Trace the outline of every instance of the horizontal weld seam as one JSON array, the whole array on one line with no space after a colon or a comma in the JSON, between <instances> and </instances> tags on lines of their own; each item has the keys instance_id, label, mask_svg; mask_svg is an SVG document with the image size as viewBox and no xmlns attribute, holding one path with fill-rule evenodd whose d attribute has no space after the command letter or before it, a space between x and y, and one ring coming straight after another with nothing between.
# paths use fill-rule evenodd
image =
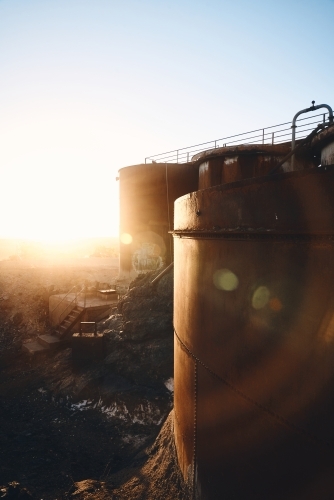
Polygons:
<instances>
[{"instance_id":1,"label":"horizontal weld seam","mask_svg":"<svg viewBox=\"0 0 334 500\"><path fill-rule=\"evenodd\" d=\"M201 359L197 357L181 339L174 328L174 333L177 339L181 345L188 353L192 357L212 375L226 385L226 386L243 399L250 403L271 417L278 421L286 427L305 438L313 444L315 444L322 448L333 451L333 449L331 445L321 440L312 434L290 422L286 419L280 415L248 396L232 384L227 378L223 378L217 374L206 365Z\"/></svg>"},{"instance_id":2,"label":"horizontal weld seam","mask_svg":"<svg viewBox=\"0 0 334 500\"><path fill-rule=\"evenodd\" d=\"M190 238L203 239L218 239L249 240L268 240L270 241L275 240L304 241L334 241L334 234L327 233L325 234L301 234L295 233L291 234L287 233L262 233L256 232L252 233L231 231L232 232L218 232L206 230L200 231L193 230L195 231L175 231L170 233L175 237L192 239Z\"/></svg>"}]
</instances>

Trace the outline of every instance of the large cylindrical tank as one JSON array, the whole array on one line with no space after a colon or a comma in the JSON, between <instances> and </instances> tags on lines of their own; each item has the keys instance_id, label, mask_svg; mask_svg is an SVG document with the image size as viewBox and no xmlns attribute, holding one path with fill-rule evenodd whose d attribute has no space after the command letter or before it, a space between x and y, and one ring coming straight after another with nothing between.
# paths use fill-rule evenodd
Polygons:
<instances>
[{"instance_id":1,"label":"large cylindrical tank","mask_svg":"<svg viewBox=\"0 0 334 500\"><path fill-rule=\"evenodd\" d=\"M169 264L172 259L172 238L168 231L173 230L174 206L175 199L187 193L198 189L198 166L191 163L187 164L150 163L125 167L119 170L120 208L120 279L132 279L139 273L159 268L164 264Z\"/></svg>"},{"instance_id":2,"label":"large cylindrical tank","mask_svg":"<svg viewBox=\"0 0 334 500\"><path fill-rule=\"evenodd\" d=\"M291 151L291 143L285 143L272 145L264 144L249 144L225 147L208 150L193 157L193 160L198 162L199 166L199 189L205 189L213 186L235 182L248 178L259 177L266 175ZM294 171L301 170L318 166L319 162L318 159L319 155L310 154L310 148L305 146L297 151L294 163ZM291 169L291 162L288 160L282 164L282 170L288 173Z\"/></svg>"},{"instance_id":3,"label":"large cylindrical tank","mask_svg":"<svg viewBox=\"0 0 334 500\"><path fill-rule=\"evenodd\" d=\"M334 182L334 164L322 167L255 178L213 187L186 195L175 201L174 250L175 408L175 439L179 463L185 479L193 487L193 499L276 500L297 500L331 499L334 491Z\"/></svg>"}]
</instances>

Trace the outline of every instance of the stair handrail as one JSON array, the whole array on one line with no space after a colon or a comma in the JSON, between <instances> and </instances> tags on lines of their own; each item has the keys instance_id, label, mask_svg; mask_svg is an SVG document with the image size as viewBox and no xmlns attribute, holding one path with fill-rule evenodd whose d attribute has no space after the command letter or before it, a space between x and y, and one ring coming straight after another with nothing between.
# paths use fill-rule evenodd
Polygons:
<instances>
[{"instance_id":1,"label":"stair handrail","mask_svg":"<svg viewBox=\"0 0 334 500\"><path fill-rule=\"evenodd\" d=\"M84 309L86 309L86 288L84 285L76 294L72 301L68 304L69 306L74 303L73 302L77 305L77 295L83 291L85 291L84 302ZM69 314L68 309L69 308L66 308L65 311L62 312L59 317L58 320L59 326L62 322L67 316ZM73 309L70 310L73 311ZM64 314L64 318L63 316Z\"/></svg>"},{"instance_id":2,"label":"stair handrail","mask_svg":"<svg viewBox=\"0 0 334 500\"><path fill-rule=\"evenodd\" d=\"M61 300L50 312L51 315L59 306L71 292L75 289L76 289L77 285L76 285L72 287Z\"/></svg>"},{"instance_id":3,"label":"stair handrail","mask_svg":"<svg viewBox=\"0 0 334 500\"><path fill-rule=\"evenodd\" d=\"M60 305L72 291L78 287L78 285L74 285L66 294L56 306L50 312L50 317ZM69 305L73 303L74 300L77 305L78 296L82 291L86 289L86 287L84 284L81 289L76 291L74 299L71 301ZM61 312L59 316L58 315L57 323L60 324L60 322ZM86 308L86 293L85 296L85 304L84 308Z\"/></svg>"}]
</instances>

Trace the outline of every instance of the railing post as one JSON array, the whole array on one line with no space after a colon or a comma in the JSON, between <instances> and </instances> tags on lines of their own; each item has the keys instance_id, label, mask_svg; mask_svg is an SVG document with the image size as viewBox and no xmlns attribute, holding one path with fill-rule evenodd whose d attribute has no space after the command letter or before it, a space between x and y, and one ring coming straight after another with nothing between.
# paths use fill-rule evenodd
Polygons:
<instances>
[{"instance_id":1,"label":"railing post","mask_svg":"<svg viewBox=\"0 0 334 500\"><path fill-rule=\"evenodd\" d=\"M215 141L215 149L216 147L216 139Z\"/></svg>"},{"instance_id":2,"label":"railing post","mask_svg":"<svg viewBox=\"0 0 334 500\"><path fill-rule=\"evenodd\" d=\"M272 144L274 144L274 132L272 132Z\"/></svg>"},{"instance_id":3,"label":"railing post","mask_svg":"<svg viewBox=\"0 0 334 500\"><path fill-rule=\"evenodd\" d=\"M262 144L264 144L264 128L262 131Z\"/></svg>"},{"instance_id":4,"label":"railing post","mask_svg":"<svg viewBox=\"0 0 334 500\"><path fill-rule=\"evenodd\" d=\"M189 162L189 152L187 152L187 162Z\"/></svg>"},{"instance_id":5,"label":"railing post","mask_svg":"<svg viewBox=\"0 0 334 500\"><path fill-rule=\"evenodd\" d=\"M323 115L323 122L324 124L326 120L325 119L325 112Z\"/></svg>"},{"instance_id":6,"label":"railing post","mask_svg":"<svg viewBox=\"0 0 334 500\"><path fill-rule=\"evenodd\" d=\"M177 149L176 153L177 151L177 159L176 163L178 163L178 159L179 151Z\"/></svg>"}]
</instances>

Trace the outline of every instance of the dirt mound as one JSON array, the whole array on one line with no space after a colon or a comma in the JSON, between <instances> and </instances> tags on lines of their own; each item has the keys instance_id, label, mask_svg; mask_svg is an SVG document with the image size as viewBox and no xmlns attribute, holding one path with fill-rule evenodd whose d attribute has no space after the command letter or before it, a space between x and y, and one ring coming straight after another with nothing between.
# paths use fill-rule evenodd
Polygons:
<instances>
[{"instance_id":1,"label":"dirt mound","mask_svg":"<svg viewBox=\"0 0 334 500\"><path fill-rule=\"evenodd\" d=\"M138 279L133 282L129 291L118 304L118 312L100 325L113 347L105 362L111 371L129 379L136 384L154 387L160 387L173 376L173 326L172 322L173 312L173 274L171 273L163 277L153 288L150 282L160 273L154 272L146 274L144 278Z\"/></svg>"},{"instance_id":2,"label":"dirt mound","mask_svg":"<svg viewBox=\"0 0 334 500\"><path fill-rule=\"evenodd\" d=\"M153 446L139 454L131 465L126 469L117 474L110 476L107 480L102 482L96 481L83 481L75 484L75 490L72 494L72 499L83 500L93 499L96 500L119 500L123 499L140 500L186 500L190 498L190 489L184 482L177 461L173 433L173 410L168 417L157 438Z\"/></svg>"}]
</instances>

